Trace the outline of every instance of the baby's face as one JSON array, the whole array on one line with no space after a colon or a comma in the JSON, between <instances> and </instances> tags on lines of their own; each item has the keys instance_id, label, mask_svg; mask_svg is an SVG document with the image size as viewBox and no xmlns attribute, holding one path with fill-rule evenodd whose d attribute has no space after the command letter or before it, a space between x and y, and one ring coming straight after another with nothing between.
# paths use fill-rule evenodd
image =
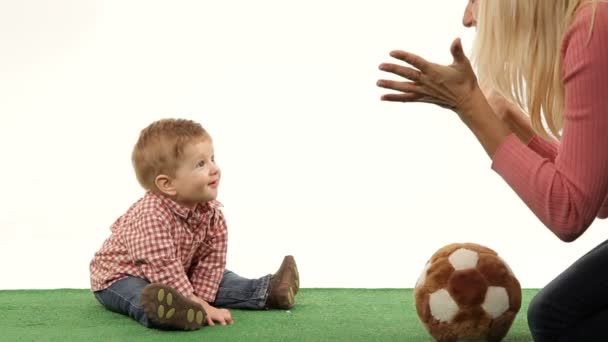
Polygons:
<instances>
[{"instance_id":1,"label":"baby's face","mask_svg":"<svg viewBox=\"0 0 608 342\"><path fill-rule=\"evenodd\" d=\"M197 203L203 203L217 198L221 172L215 161L213 145L211 139L204 139L204 140L187 144L184 149L181 163L175 175L174 183L177 192L176 197L177 202L187 207L194 208Z\"/></svg>"}]
</instances>

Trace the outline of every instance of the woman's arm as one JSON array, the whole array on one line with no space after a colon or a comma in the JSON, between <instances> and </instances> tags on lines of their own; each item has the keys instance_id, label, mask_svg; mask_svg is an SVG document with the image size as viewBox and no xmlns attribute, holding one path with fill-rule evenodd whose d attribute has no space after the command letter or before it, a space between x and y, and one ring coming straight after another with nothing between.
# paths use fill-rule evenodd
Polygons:
<instances>
[{"instance_id":1,"label":"woman's arm","mask_svg":"<svg viewBox=\"0 0 608 342\"><path fill-rule=\"evenodd\" d=\"M518 106L511 102L482 82L480 82L480 86L495 114L499 117L509 130L515 134L519 139L523 143L542 156L553 162L557 154L558 142L553 139L548 140L539 136L535 131L531 124L529 116L522 111Z\"/></svg>"},{"instance_id":2,"label":"woman's arm","mask_svg":"<svg viewBox=\"0 0 608 342\"><path fill-rule=\"evenodd\" d=\"M608 4L602 2L597 9L593 34L589 40L589 25L592 15L591 6L580 12L564 38L562 76L565 92L565 109L563 130L559 150L553 161L543 158L529 149L523 148L518 141L506 141L494 156L493 167L511 186L546 226L564 241L573 241L584 232L596 217L606 215L601 211L608 189L608 47L605 43L608 39Z\"/></svg>"},{"instance_id":3,"label":"woman's arm","mask_svg":"<svg viewBox=\"0 0 608 342\"><path fill-rule=\"evenodd\" d=\"M402 92L398 94L383 95L382 100L393 101L434 103L455 111L478 139L486 151L493 159L493 169L499 173L540 220L563 241L573 241L585 231L598 214L608 191L608 46L608 3L599 3L593 33L589 42L590 9L579 14L564 39L563 77L566 99L564 126L559 151L553 160L542 156L520 141L493 112L477 84L475 76L458 40L452 46L453 63L448 66L431 63L413 54L401 51L390 53L395 57L413 66L414 68L392 64L381 64L380 69L405 77L409 81L401 82L380 80L377 85Z\"/></svg>"}]
</instances>

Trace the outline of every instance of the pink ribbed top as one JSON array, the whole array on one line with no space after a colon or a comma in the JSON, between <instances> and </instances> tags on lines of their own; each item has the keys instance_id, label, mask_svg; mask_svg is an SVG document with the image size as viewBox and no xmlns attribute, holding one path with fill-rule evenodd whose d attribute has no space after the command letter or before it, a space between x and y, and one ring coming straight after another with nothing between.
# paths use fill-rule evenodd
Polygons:
<instances>
[{"instance_id":1,"label":"pink ribbed top","mask_svg":"<svg viewBox=\"0 0 608 342\"><path fill-rule=\"evenodd\" d=\"M565 89L565 107L562 137L558 145L536 136L526 145L513 134L509 135L498 148L493 157L492 168L501 175L542 222L562 240L572 241L585 231L596 217L604 218L608 216L608 8L608 3L600 3L596 11L592 36L588 42L593 7L587 6L578 13L565 35L562 45L562 79Z\"/></svg>"}]
</instances>

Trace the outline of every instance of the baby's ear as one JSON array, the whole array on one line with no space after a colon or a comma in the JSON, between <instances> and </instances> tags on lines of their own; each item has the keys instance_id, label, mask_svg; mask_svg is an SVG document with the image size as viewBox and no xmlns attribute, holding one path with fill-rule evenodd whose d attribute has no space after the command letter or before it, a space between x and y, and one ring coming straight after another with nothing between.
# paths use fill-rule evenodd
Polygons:
<instances>
[{"instance_id":1,"label":"baby's ear","mask_svg":"<svg viewBox=\"0 0 608 342\"><path fill-rule=\"evenodd\" d=\"M157 189L162 193L169 196L173 196L176 195L176 190L171 178L169 176L161 174L162 175L158 175L155 179L155 184Z\"/></svg>"}]
</instances>

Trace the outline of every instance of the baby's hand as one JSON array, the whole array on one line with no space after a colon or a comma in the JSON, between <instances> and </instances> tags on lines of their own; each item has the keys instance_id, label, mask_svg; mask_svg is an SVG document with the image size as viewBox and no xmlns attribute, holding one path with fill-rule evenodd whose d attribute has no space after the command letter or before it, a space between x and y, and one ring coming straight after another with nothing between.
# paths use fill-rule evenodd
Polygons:
<instances>
[{"instance_id":1,"label":"baby's hand","mask_svg":"<svg viewBox=\"0 0 608 342\"><path fill-rule=\"evenodd\" d=\"M210 326L214 326L216 322L223 326L232 324L234 321L229 310L216 308L208 304L204 308L207 314L207 324Z\"/></svg>"},{"instance_id":2,"label":"baby's hand","mask_svg":"<svg viewBox=\"0 0 608 342\"><path fill-rule=\"evenodd\" d=\"M234 321L229 310L225 309L219 309L212 306L206 301L197 296L193 294L190 298L191 299L202 305L206 313L207 326L214 326L216 322L223 326L228 325L234 323Z\"/></svg>"}]
</instances>

